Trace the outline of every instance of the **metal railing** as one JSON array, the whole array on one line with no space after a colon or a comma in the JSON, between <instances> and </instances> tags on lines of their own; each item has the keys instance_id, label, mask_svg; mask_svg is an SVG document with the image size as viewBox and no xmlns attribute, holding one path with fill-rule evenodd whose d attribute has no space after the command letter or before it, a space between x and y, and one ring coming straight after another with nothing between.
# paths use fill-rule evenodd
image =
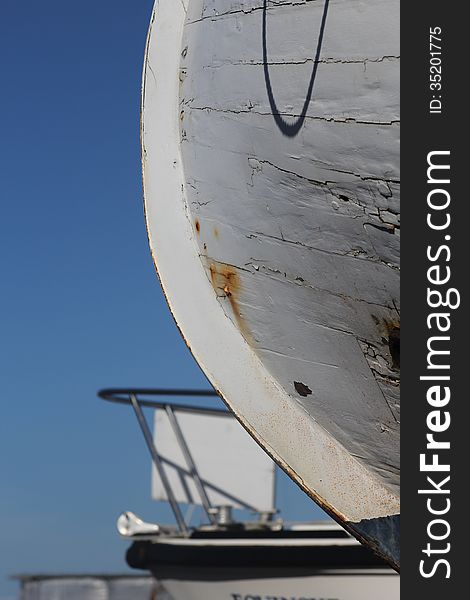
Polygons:
<instances>
[{"instance_id":1,"label":"metal railing","mask_svg":"<svg viewBox=\"0 0 470 600\"><path fill-rule=\"evenodd\" d=\"M216 516L204 485L176 417L177 412L193 413L234 418L232 414L226 409L209 408L151 400L148 396L171 397L217 397L216 391L212 390L164 389L129 388L111 388L98 391L98 396L104 400L121 404L131 405L133 409L147 446L163 486L180 531L184 535L189 535L189 530L164 468L163 461L157 450L150 428L141 407L148 407L165 411L178 444L185 460L190 476L193 480L201 500L202 505L211 524L216 525Z\"/></svg>"}]
</instances>

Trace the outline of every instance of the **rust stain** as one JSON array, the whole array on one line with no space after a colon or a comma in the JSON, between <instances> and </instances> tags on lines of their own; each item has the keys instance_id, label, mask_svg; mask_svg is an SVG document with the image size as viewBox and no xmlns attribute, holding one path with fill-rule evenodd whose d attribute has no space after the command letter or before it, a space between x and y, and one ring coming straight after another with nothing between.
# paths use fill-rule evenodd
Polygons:
<instances>
[{"instance_id":1,"label":"rust stain","mask_svg":"<svg viewBox=\"0 0 470 600\"><path fill-rule=\"evenodd\" d=\"M385 334L382 340L384 344L388 345L389 350L392 360L392 369L396 371L400 371L400 322L397 320L392 320L384 319Z\"/></svg>"},{"instance_id":2,"label":"rust stain","mask_svg":"<svg viewBox=\"0 0 470 600\"><path fill-rule=\"evenodd\" d=\"M400 326L393 325L395 326L390 327L388 333L388 345L391 357L392 357L392 368L395 370L400 370Z\"/></svg>"},{"instance_id":3,"label":"rust stain","mask_svg":"<svg viewBox=\"0 0 470 600\"><path fill-rule=\"evenodd\" d=\"M374 321L378 327L381 336L384 343L388 343L388 339L391 333L395 331L395 332L400 330L400 323L399 319L391 319L382 317L381 319L377 318L376 316L372 315Z\"/></svg>"},{"instance_id":4,"label":"rust stain","mask_svg":"<svg viewBox=\"0 0 470 600\"><path fill-rule=\"evenodd\" d=\"M389 333L393 330L398 329L399 331L400 327L400 323L399 320L392 320L384 319L384 324L386 329Z\"/></svg>"},{"instance_id":5,"label":"rust stain","mask_svg":"<svg viewBox=\"0 0 470 600\"><path fill-rule=\"evenodd\" d=\"M195 227L198 234L200 233L200 223L198 219L196 219L195 222Z\"/></svg>"},{"instance_id":6,"label":"rust stain","mask_svg":"<svg viewBox=\"0 0 470 600\"><path fill-rule=\"evenodd\" d=\"M214 235L217 240L219 237L219 232L217 227L214 227L213 230Z\"/></svg>"},{"instance_id":7,"label":"rust stain","mask_svg":"<svg viewBox=\"0 0 470 600\"><path fill-rule=\"evenodd\" d=\"M239 298L242 286L239 275L234 267L220 263L216 263L212 262L209 267L211 282L219 298L224 298L229 301L232 311L239 329L247 342L253 346L252 336L242 315L239 304Z\"/></svg>"},{"instance_id":8,"label":"rust stain","mask_svg":"<svg viewBox=\"0 0 470 600\"><path fill-rule=\"evenodd\" d=\"M391 368L395 371L400 371L400 323L399 319L390 319L384 318L380 319L376 316L372 314L372 318L379 329L381 340L386 348L387 346L392 360Z\"/></svg>"}]
</instances>

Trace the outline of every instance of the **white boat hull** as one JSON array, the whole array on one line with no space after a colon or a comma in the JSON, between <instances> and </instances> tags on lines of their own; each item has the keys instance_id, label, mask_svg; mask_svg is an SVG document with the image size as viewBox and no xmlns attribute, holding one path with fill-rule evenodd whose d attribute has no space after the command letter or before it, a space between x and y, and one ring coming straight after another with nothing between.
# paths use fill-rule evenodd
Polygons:
<instances>
[{"instance_id":1,"label":"white boat hull","mask_svg":"<svg viewBox=\"0 0 470 600\"><path fill-rule=\"evenodd\" d=\"M356 572L336 570L309 576L303 576L275 578L231 579L220 581L206 581L194 580L180 581L168 579L161 582L174 598L180 600L377 600L378 589L382 600L398 600L400 596L399 591L399 576L389 571L374 572L360 571Z\"/></svg>"},{"instance_id":2,"label":"white boat hull","mask_svg":"<svg viewBox=\"0 0 470 600\"><path fill-rule=\"evenodd\" d=\"M320 0L316 1L212 0L157 0L146 50L142 107L142 150L146 216L151 249L170 308L185 339L212 384L250 434L309 495L352 532L398 566L399 456L399 9L398 0Z\"/></svg>"},{"instance_id":3,"label":"white boat hull","mask_svg":"<svg viewBox=\"0 0 470 600\"><path fill-rule=\"evenodd\" d=\"M274 600L377 600L377 588L383 600L397 600L399 596L399 576L381 560L338 527L327 522L312 525L299 525L294 529L246 529L239 524L225 528L208 528L194 531L190 537L154 536L150 535L145 539L136 539L127 552L127 563L133 568L150 570L156 579L178 600Z\"/></svg>"}]
</instances>

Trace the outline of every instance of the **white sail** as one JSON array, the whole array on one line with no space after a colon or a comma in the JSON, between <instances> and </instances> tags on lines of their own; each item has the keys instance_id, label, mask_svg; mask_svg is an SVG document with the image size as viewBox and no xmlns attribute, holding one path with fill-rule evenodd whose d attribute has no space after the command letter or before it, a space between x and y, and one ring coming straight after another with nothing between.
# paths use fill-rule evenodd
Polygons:
<instances>
[{"instance_id":1,"label":"white sail","mask_svg":"<svg viewBox=\"0 0 470 600\"><path fill-rule=\"evenodd\" d=\"M285 0L157 0L146 50L142 106L142 152L146 216L152 254L172 313L196 360L239 420L265 450L312 497L355 534L398 563L396 538L399 508L399 0L322 0L293 2Z\"/></svg>"},{"instance_id":2,"label":"white sail","mask_svg":"<svg viewBox=\"0 0 470 600\"><path fill-rule=\"evenodd\" d=\"M236 508L249 508L260 512L272 510L274 506L275 465L243 429L235 419L225 416L178 413L176 417L189 450L212 506L227 505ZM178 502L203 505L189 468L168 417L164 411L156 410L154 421L154 441L160 455L172 489ZM152 472L152 497L156 500L168 500L164 487L154 466Z\"/></svg>"}]
</instances>

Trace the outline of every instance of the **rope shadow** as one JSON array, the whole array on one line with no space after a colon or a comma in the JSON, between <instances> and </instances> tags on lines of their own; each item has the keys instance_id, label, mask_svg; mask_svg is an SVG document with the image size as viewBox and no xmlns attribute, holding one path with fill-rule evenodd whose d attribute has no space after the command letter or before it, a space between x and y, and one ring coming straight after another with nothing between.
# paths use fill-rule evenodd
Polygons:
<instances>
[{"instance_id":1,"label":"rope shadow","mask_svg":"<svg viewBox=\"0 0 470 600\"><path fill-rule=\"evenodd\" d=\"M295 137L299 132L305 120L305 118L312 95L321 51L328 10L329 0L324 0L324 6L313 67L305 100L299 117L292 123L287 122L279 111L274 96L271 83L267 55L267 51L266 32L267 28L266 24L267 16L267 0L264 0L263 8L262 31L263 59L263 63L265 83L271 110L275 121L282 134L288 137Z\"/></svg>"}]
</instances>

